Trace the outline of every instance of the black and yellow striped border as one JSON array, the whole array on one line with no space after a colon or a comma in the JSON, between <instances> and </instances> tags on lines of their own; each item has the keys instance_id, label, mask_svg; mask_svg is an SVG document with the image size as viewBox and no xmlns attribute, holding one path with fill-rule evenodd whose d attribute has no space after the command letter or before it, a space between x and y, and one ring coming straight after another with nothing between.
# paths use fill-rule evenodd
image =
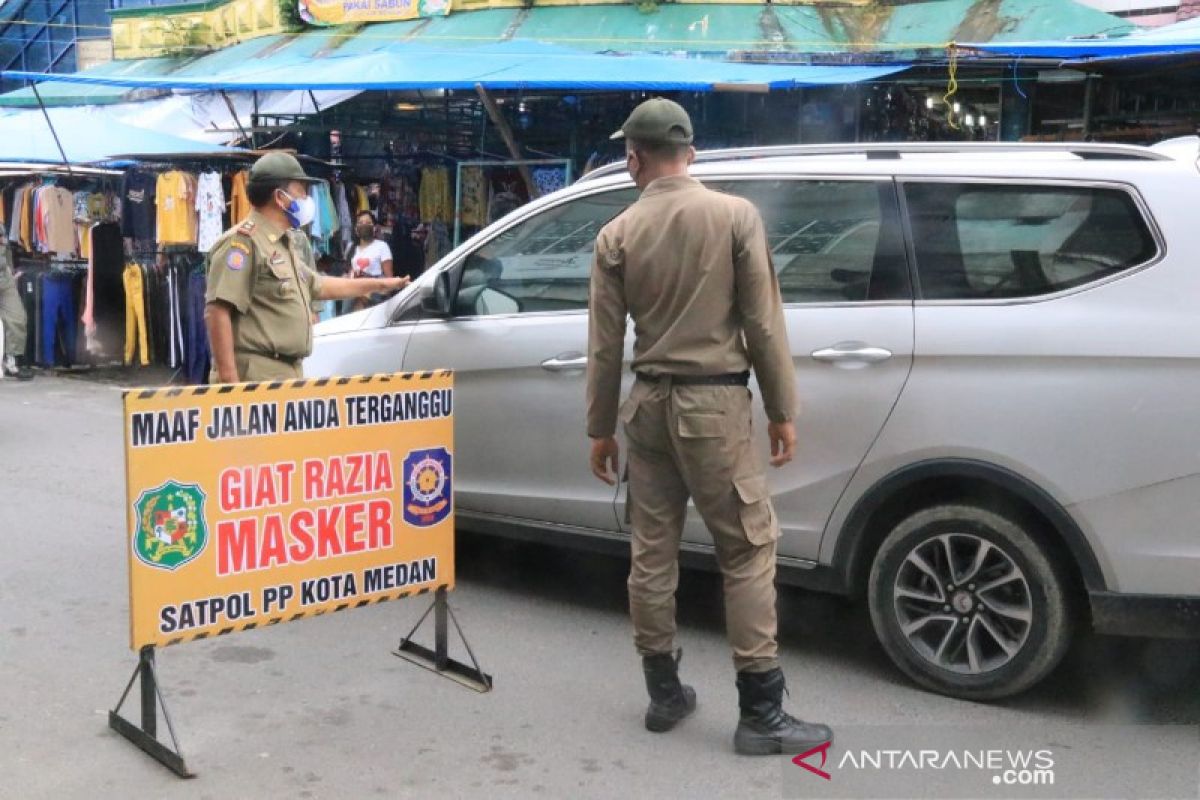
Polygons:
<instances>
[{"instance_id":1,"label":"black and yellow striped border","mask_svg":"<svg viewBox=\"0 0 1200 800\"><path fill-rule=\"evenodd\" d=\"M293 622L308 617L317 617L346 610L352 608L360 608L373 604L380 604L385 602L424 595L436 590L450 589L450 585L445 583L434 587L426 587L416 590L406 590L387 594L377 597L366 598L352 602L344 602L332 608L323 608L295 613L291 615L272 617L265 622L250 622L225 627L215 631L203 631L172 638L155 647L166 647L188 642L214 638L237 632L269 627L284 622Z\"/></svg>"},{"instance_id":2,"label":"black and yellow striped border","mask_svg":"<svg viewBox=\"0 0 1200 800\"><path fill-rule=\"evenodd\" d=\"M217 384L197 386L179 386L130 388L123 391L123 397L144 400L159 398L194 397L212 394L217 395L243 394L268 392L286 388L293 389L311 387L342 386L358 383L362 384L375 382L382 383L403 382L436 378L453 377L454 370L445 369L433 371L390 373L320 378L291 379L271 382L249 382L233 384Z\"/></svg>"}]
</instances>

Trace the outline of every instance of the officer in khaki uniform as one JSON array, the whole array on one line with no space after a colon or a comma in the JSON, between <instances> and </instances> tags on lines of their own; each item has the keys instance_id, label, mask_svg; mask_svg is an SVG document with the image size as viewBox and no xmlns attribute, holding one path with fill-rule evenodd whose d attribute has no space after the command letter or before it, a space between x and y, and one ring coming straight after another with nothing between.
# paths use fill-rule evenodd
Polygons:
<instances>
[{"instance_id":1,"label":"officer in khaki uniform","mask_svg":"<svg viewBox=\"0 0 1200 800\"><path fill-rule=\"evenodd\" d=\"M614 138L625 138L628 168L642 194L639 200L599 232L591 280L588 379L588 433L592 440L592 470L610 485L616 481L619 450L615 435L618 420L624 424L629 450L627 467L632 528L632 565L628 586L635 636L651 700L644 724L652 731L668 731L696 708L695 691L679 681L675 613L679 545L690 496L712 534L724 582L727 629L737 671L740 717L734 740L736 752L747 754L798 753L832 739L830 728L794 719L781 708L785 681L776 655L776 543L780 534L763 465L756 453L751 427L750 368L755 370L770 424L772 463L777 467L791 460L795 446L795 372L784 323L781 297L761 218L749 201L709 190L686 174L694 157L692 124L684 108L663 98L640 104ZM619 398L627 314L635 323L634 387L622 405Z\"/></svg>"},{"instance_id":2,"label":"officer in khaki uniform","mask_svg":"<svg viewBox=\"0 0 1200 800\"><path fill-rule=\"evenodd\" d=\"M247 218L222 235L213 246L208 258L206 318L214 364L210 381L216 383L302 378L302 360L312 352L312 314L319 301L358 297L375 292L393 292L408 285L409 278L347 279L318 274L310 242L301 228L312 221L316 205L306 189L312 182L294 156L281 151L262 156L251 168L247 190L253 210Z\"/></svg>"},{"instance_id":3,"label":"officer in khaki uniform","mask_svg":"<svg viewBox=\"0 0 1200 800\"><path fill-rule=\"evenodd\" d=\"M15 377L20 380L29 380L33 378L33 373L29 366L23 363L18 364L17 358L23 359L27 341L28 318L18 288L12 265L12 253L2 226L0 224L0 322L3 326L4 336L4 348L0 356L3 360L2 370L6 376Z\"/></svg>"}]
</instances>

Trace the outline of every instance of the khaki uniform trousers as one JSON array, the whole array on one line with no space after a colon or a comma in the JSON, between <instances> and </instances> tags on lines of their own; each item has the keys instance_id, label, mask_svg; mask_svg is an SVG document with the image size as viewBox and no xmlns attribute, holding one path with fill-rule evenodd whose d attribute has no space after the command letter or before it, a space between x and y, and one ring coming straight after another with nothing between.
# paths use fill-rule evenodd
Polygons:
<instances>
[{"instance_id":1,"label":"khaki uniform trousers","mask_svg":"<svg viewBox=\"0 0 1200 800\"><path fill-rule=\"evenodd\" d=\"M674 385L666 378L655 383L638 380L620 411L628 444L629 507L632 526L632 564L628 585L636 648L642 656L673 651L676 629L676 594L679 573L678 553L690 496L713 537L717 560L723 576L727 633L736 670L766 671L777 667L776 554L779 530L763 465L756 456L751 434L751 392L743 386Z\"/></svg>"},{"instance_id":2,"label":"khaki uniform trousers","mask_svg":"<svg viewBox=\"0 0 1200 800\"><path fill-rule=\"evenodd\" d=\"M27 339L27 315L13 274L9 270L0 268L0 323L4 328L4 353L0 353L0 358L6 355L24 356Z\"/></svg>"},{"instance_id":3,"label":"khaki uniform trousers","mask_svg":"<svg viewBox=\"0 0 1200 800\"><path fill-rule=\"evenodd\" d=\"M298 360L294 361L286 361L259 354L235 351L235 363L240 381L245 382L256 382L298 379L303 377L302 362ZM221 383L215 367L210 372L209 383Z\"/></svg>"}]
</instances>

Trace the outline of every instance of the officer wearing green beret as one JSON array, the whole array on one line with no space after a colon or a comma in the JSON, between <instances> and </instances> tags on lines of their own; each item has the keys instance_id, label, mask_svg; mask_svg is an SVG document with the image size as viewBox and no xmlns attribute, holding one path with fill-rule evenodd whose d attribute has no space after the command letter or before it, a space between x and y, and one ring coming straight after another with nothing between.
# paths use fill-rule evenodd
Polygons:
<instances>
[{"instance_id":1,"label":"officer wearing green beret","mask_svg":"<svg viewBox=\"0 0 1200 800\"><path fill-rule=\"evenodd\" d=\"M206 307L206 321L213 360L211 383L291 379L302 377L301 361L311 353L313 304L318 301L359 297L378 292L393 292L408 286L409 278L346 279L318 274L309 238L300 228L314 220L315 204L307 189L316 180L307 176L295 156L275 151L259 158L250 171L247 194L254 211L218 239L208 256Z\"/></svg>"},{"instance_id":2,"label":"officer wearing green beret","mask_svg":"<svg viewBox=\"0 0 1200 800\"><path fill-rule=\"evenodd\" d=\"M780 534L763 466L753 445L748 377L753 367L767 413L773 465L781 466L793 458L797 406L794 367L785 328L781 296L761 218L750 201L709 190L687 174L694 157L692 123L685 109L670 100L653 99L637 107L614 138L625 139L627 167L641 193L640 199L598 233L590 289L588 380L588 434L592 439L591 469L603 481L615 483L619 450L614 434L618 421L623 422L628 444L629 503L632 526L632 564L628 584L630 608L650 701L644 725L656 733L669 730L695 709L696 693L679 679L675 608L680 541L690 497L710 530L724 581L727 632L733 651L740 711L733 747L741 754L801 753L832 739L828 726L800 721L783 711L784 677L777 658L776 545ZM637 378L625 403L619 403L627 315L633 319L636 335L632 366Z\"/></svg>"}]
</instances>

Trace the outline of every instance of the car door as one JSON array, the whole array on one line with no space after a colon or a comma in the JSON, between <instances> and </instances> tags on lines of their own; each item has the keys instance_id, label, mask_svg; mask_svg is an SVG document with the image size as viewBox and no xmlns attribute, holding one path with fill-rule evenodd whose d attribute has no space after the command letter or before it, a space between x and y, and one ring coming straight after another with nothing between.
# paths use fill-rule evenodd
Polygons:
<instances>
[{"instance_id":1,"label":"car door","mask_svg":"<svg viewBox=\"0 0 1200 800\"><path fill-rule=\"evenodd\" d=\"M594 478L589 469L585 418L588 285L594 241L599 229L635 199L632 187L577 195L523 216L466 252L453 267L454 315L447 319L424 319L412 326L403 361L404 370L453 369L456 374L456 497L460 509L616 532L615 491Z\"/></svg>"},{"instance_id":2,"label":"car door","mask_svg":"<svg viewBox=\"0 0 1200 800\"><path fill-rule=\"evenodd\" d=\"M891 179L835 178L805 179L756 177L705 181L710 187L747 197L755 203L763 217L784 301L789 340L796 365L801 412L797 420L798 448L796 459L784 468L768 471L782 532L779 555L816 561L823 532L838 500L891 413L911 369L913 350L913 304L895 188ZM694 544L711 545L711 536L692 507L683 538ZM768 450L765 414L756 399L754 424L765 461ZM619 519L625 521L623 491Z\"/></svg>"}]
</instances>

